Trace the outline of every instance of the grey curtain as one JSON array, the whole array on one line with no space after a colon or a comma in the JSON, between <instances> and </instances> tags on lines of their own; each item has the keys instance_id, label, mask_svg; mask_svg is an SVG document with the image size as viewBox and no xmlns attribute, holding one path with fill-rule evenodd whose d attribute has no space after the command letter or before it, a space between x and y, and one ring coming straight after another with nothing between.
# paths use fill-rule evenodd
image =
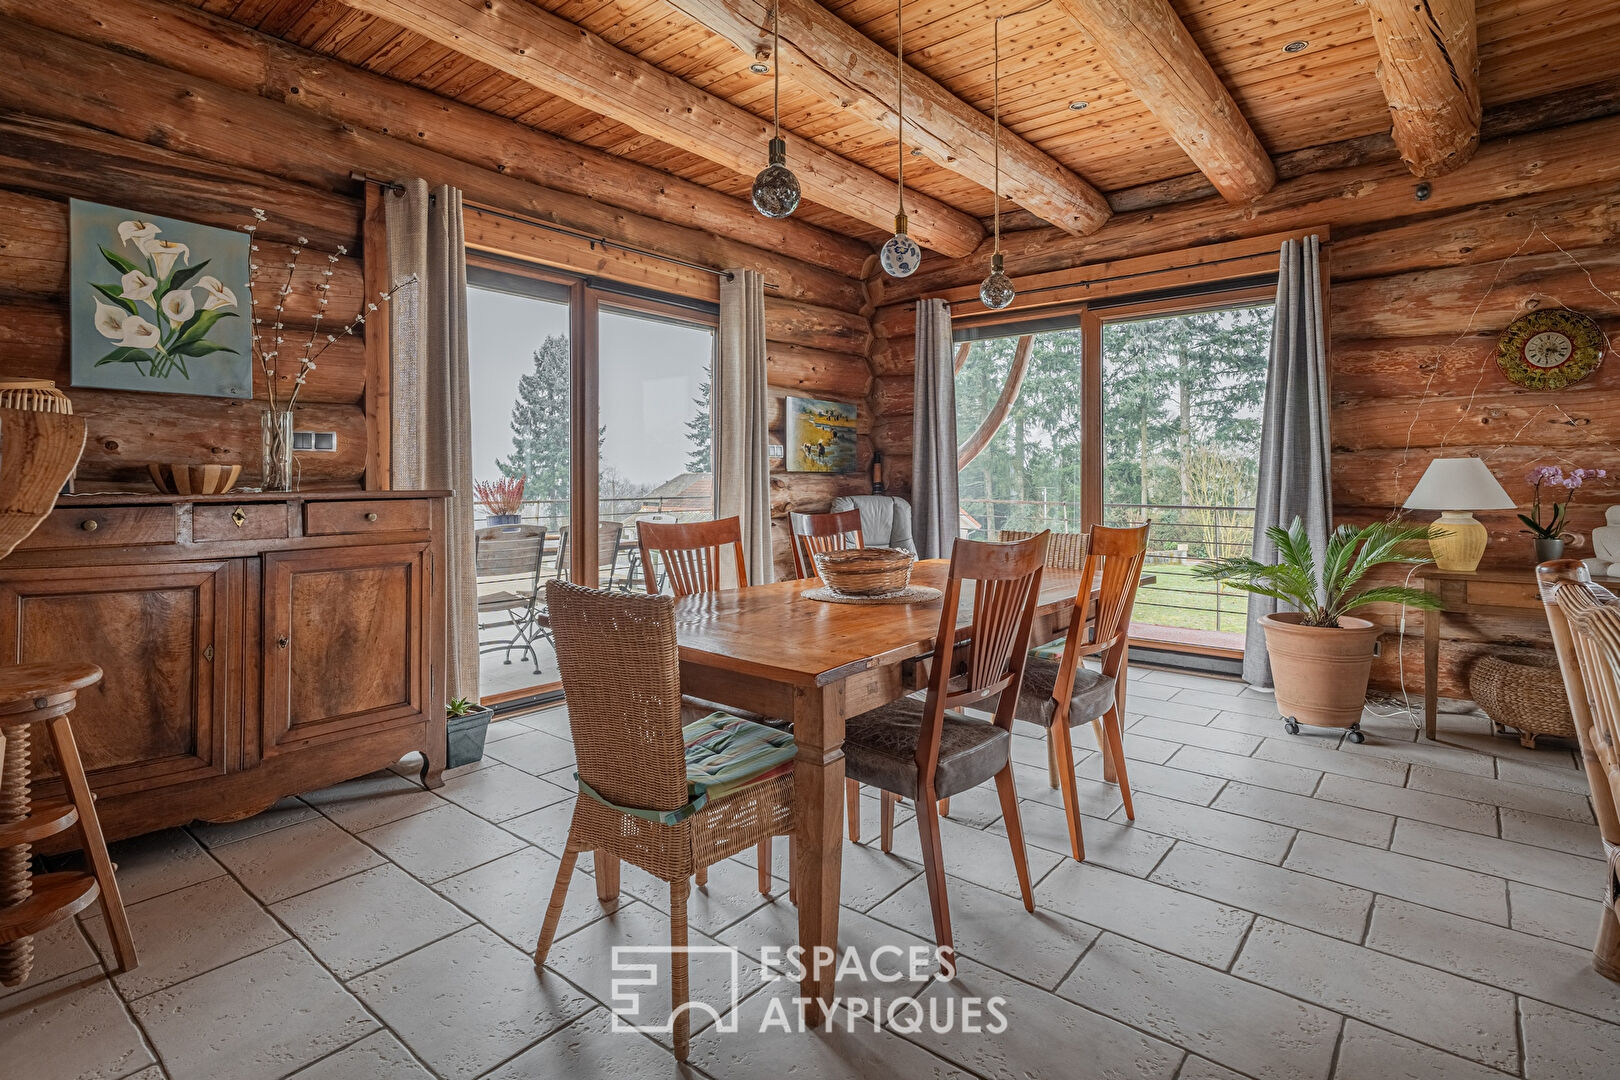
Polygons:
<instances>
[{"instance_id":1,"label":"grey curtain","mask_svg":"<svg viewBox=\"0 0 1620 1080\"><path fill-rule=\"evenodd\" d=\"M395 489L450 490L445 576L447 599L446 698L479 699L479 662L474 561L474 534L465 258L461 192L443 185L430 190L424 179L405 181L403 194L391 194L385 203L391 284L391 469Z\"/></svg>"},{"instance_id":2,"label":"grey curtain","mask_svg":"<svg viewBox=\"0 0 1620 1080\"><path fill-rule=\"evenodd\" d=\"M1287 528L1297 516L1304 521L1319 566L1331 526L1329 387L1319 239L1311 235L1302 241L1288 240L1282 246L1263 418L1253 555L1262 562L1274 561L1277 552L1264 531L1275 524ZM1277 600L1250 595L1243 667L1244 681L1263 688L1273 685L1260 618L1279 609Z\"/></svg>"},{"instance_id":3,"label":"grey curtain","mask_svg":"<svg viewBox=\"0 0 1620 1080\"><path fill-rule=\"evenodd\" d=\"M745 560L752 585L774 581L770 508L765 318L762 275L755 270L731 269L721 279L717 353L711 376L711 424L716 518L739 517ZM723 563L723 584L732 576L729 564Z\"/></svg>"},{"instance_id":4,"label":"grey curtain","mask_svg":"<svg viewBox=\"0 0 1620 1080\"><path fill-rule=\"evenodd\" d=\"M960 530L952 333L949 303L939 299L924 299L917 303L915 338L915 405L913 419L913 467L912 490L913 536L919 558L948 558Z\"/></svg>"}]
</instances>

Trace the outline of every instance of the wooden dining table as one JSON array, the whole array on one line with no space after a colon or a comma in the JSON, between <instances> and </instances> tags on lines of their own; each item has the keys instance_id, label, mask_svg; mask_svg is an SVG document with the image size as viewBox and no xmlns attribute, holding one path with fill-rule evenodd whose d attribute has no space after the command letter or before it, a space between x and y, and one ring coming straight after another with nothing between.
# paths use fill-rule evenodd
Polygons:
<instances>
[{"instance_id":1,"label":"wooden dining table","mask_svg":"<svg viewBox=\"0 0 1620 1080\"><path fill-rule=\"evenodd\" d=\"M822 1019L820 1003L832 1000L832 978L817 979L812 962L819 948L836 948L838 937L845 775L842 747L846 720L925 687L927 658L935 651L941 616L940 601L902 605L855 605L817 601L801 595L821 582L811 578L691 595L675 601L682 692L710 701L792 721L797 751L795 767L795 886L806 976L801 985L811 1023ZM1062 637L1070 622L1083 572L1047 566L1044 570L1031 642L1036 645ZM948 560L923 560L914 565L912 584L943 589L948 570ZM971 589L965 587L957 628L965 632L971 619Z\"/></svg>"}]
</instances>

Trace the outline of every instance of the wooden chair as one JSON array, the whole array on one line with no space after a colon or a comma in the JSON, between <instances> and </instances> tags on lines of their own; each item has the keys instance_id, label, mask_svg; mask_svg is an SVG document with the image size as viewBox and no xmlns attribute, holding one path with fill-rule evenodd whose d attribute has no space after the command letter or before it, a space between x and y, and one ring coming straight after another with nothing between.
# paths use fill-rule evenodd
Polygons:
<instances>
[{"instance_id":1,"label":"wooden chair","mask_svg":"<svg viewBox=\"0 0 1620 1080\"><path fill-rule=\"evenodd\" d=\"M882 850L891 850L894 802L903 796L915 806L937 943L942 950L953 950L937 802L994 778L1026 910L1035 910L1011 764L1011 722L1024 669L1042 574L1046 535L1018 543L1002 544L957 540L953 548L926 699L907 696L847 721L844 748L848 776L883 790ZM963 642L955 628L964 583L973 583L973 623ZM951 710L995 698L995 721L975 719Z\"/></svg>"},{"instance_id":2,"label":"wooden chair","mask_svg":"<svg viewBox=\"0 0 1620 1080\"><path fill-rule=\"evenodd\" d=\"M578 853L594 850L598 897L605 902L618 897L620 858L670 883L672 1004L675 1057L685 1061L689 1046L687 912L691 878L696 871L793 828L793 784L790 740L785 762L725 785L731 793L711 798L692 789L682 726L682 701L672 596L639 596L551 581L547 586L558 663L567 698L580 787L558 875L537 944L534 961L541 970L554 937ZM759 888L768 892L769 866L762 862ZM748 725L781 741L784 733Z\"/></svg>"},{"instance_id":3,"label":"wooden chair","mask_svg":"<svg viewBox=\"0 0 1620 1080\"><path fill-rule=\"evenodd\" d=\"M500 582L511 586L479 594L477 601L478 631L510 626L513 635L507 639L480 643L480 653L504 651L504 664L511 664L511 651L516 648L532 657L535 675L541 672L535 641L549 632L537 622L542 561L548 533L544 526L520 525L490 526L475 533L475 575L478 580Z\"/></svg>"},{"instance_id":4,"label":"wooden chair","mask_svg":"<svg viewBox=\"0 0 1620 1080\"><path fill-rule=\"evenodd\" d=\"M815 553L864 547L859 510L852 509L840 512L816 514L795 512L789 513L796 573L799 578L814 578L819 576L814 560Z\"/></svg>"},{"instance_id":5,"label":"wooden chair","mask_svg":"<svg viewBox=\"0 0 1620 1080\"><path fill-rule=\"evenodd\" d=\"M1593 968L1607 979L1620 981L1620 843L1620 598L1590 581L1589 571L1577 560L1560 560L1539 565L1537 574L1575 726L1591 797L1606 855L1605 880L1598 932L1593 952Z\"/></svg>"},{"instance_id":6,"label":"wooden chair","mask_svg":"<svg viewBox=\"0 0 1620 1080\"><path fill-rule=\"evenodd\" d=\"M618 563L624 528L623 522L603 520L598 523L597 569L599 583L601 570L605 568L608 572L606 586L612 586L618 573ZM559 552L554 576L558 580L571 581L570 546L573 528L566 524L559 527ZM598 582L587 582L586 585L594 585Z\"/></svg>"},{"instance_id":7,"label":"wooden chair","mask_svg":"<svg viewBox=\"0 0 1620 1080\"><path fill-rule=\"evenodd\" d=\"M748 581L738 517L710 521L690 522L655 522L642 520L637 522L639 555L647 592L660 592L652 557L655 552L666 571L667 583L675 597L719 590L722 586L721 568L725 557L724 549L730 546L738 586L745 586Z\"/></svg>"},{"instance_id":8,"label":"wooden chair","mask_svg":"<svg viewBox=\"0 0 1620 1080\"><path fill-rule=\"evenodd\" d=\"M1117 779L1127 816L1134 821L1134 810L1123 749L1121 717L1125 706L1129 625L1145 556L1150 524L1127 528L1092 527L1074 607L1060 660L1034 655L1029 659L1015 714L1019 720L1043 726L1048 732L1051 787L1061 787L1074 859L1085 859L1069 728L1092 722L1104 760L1104 779ZM1093 586L1101 576L1096 616L1088 628L1086 616ZM1092 671L1079 663L1086 656L1101 656L1100 671Z\"/></svg>"}]
</instances>

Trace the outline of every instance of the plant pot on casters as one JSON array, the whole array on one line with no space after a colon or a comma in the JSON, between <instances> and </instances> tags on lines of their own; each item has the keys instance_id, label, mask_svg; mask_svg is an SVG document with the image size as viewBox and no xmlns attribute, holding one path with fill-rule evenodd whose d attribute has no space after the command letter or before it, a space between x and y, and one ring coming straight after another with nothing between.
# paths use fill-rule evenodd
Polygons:
<instances>
[{"instance_id":1,"label":"plant pot on casters","mask_svg":"<svg viewBox=\"0 0 1620 1080\"><path fill-rule=\"evenodd\" d=\"M1440 605L1438 597L1407 585L1367 583L1367 573L1382 565L1423 565L1432 560L1414 550L1432 535L1430 528L1386 520L1359 528L1343 524L1330 535L1319 563L1302 521L1297 517L1287 530L1272 526L1266 534L1276 548L1278 563L1268 564L1248 556L1225 559L1197 568L1197 575L1280 601L1296 610L1263 616L1262 622L1279 711L1290 734L1298 734L1302 725L1346 729L1353 743L1366 741L1359 725L1380 627L1368 620L1346 613L1372 603L1395 603L1432 611Z\"/></svg>"}]
</instances>

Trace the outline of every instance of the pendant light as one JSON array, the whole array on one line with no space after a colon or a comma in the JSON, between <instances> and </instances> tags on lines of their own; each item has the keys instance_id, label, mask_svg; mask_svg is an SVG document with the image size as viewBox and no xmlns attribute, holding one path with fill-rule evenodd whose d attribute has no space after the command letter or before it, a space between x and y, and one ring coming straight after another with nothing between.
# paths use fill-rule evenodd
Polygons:
<instances>
[{"instance_id":1,"label":"pendant light","mask_svg":"<svg viewBox=\"0 0 1620 1080\"><path fill-rule=\"evenodd\" d=\"M886 273L895 278L909 277L919 267L922 255L920 247L907 233L908 221L904 205L904 173L905 151L903 142L904 118L903 0L897 0L897 81L898 91L897 114L898 188L898 210L895 221L895 234L883 246L880 253L880 262Z\"/></svg>"},{"instance_id":2,"label":"pendant light","mask_svg":"<svg viewBox=\"0 0 1620 1080\"><path fill-rule=\"evenodd\" d=\"M773 112L774 134L769 144L769 165L756 176L752 189L752 201L757 210L766 217L776 219L788 218L797 208L801 198L800 185L796 177L786 166L786 145L781 136L779 96L780 82L779 33L779 0L772 7L772 22L773 42L771 60L773 79Z\"/></svg>"},{"instance_id":3,"label":"pendant light","mask_svg":"<svg viewBox=\"0 0 1620 1080\"><path fill-rule=\"evenodd\" d=\"M1005 308L1013 301L1015 294L1013 283L1004 271L1004 262L1000 247L1000 219L1001 199L999 183L999 26L1002 15L994 20L993 87L994 233L994 246L990 272L981 285L980 300L988 309L997 310Z\"/></svg>"}]
</instances>

